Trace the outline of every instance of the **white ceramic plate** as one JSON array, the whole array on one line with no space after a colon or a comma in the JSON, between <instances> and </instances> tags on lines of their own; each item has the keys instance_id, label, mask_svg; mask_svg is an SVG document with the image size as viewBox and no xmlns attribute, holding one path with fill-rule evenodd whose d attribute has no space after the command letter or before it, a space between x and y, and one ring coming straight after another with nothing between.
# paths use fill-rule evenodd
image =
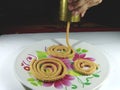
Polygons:
<instances>
[{"instance_id":1,"label":"white ceramic plate","mask_svg":"<svg viewBox=\"0 0 120 90\"><path fill-rule=\"evenodd\" d=\"M73 70L68 70L69 72L68 78L67 79L65 78L58 82L62 82L61 84L59 83L53 82L52 84L50 83L45 83L35 79L31 74L29 70L30 70L29 66L32 59L40 57L37 55L40 54L44 57L44 53L46 48L50 46L55 45L61 44L66 45L65 40L66 39L57 39L53 40L49 39L50 40L44 40L37 43L31 43L31 45L27 46L18 56L14 65L15 65L15 74L17 78L21 83L30 88L36 90L59 90L57 89L64 90L91 90L95 89L101 85L104 82L108 75L109 71L109 64L104 54L96 47L90 44L83 42L82 44L80 41L74 40L70 40L70 43L74 49L75 49L77 53L81 53L79 54L81 58L87 58L89 60L94 60L93 62L97 63L99 66L95 73L89 76L87 76L81 75L77 73ZM72 61L73 60L69 61L72 62ZM42 51L42 54L41 53Z\"/></svg>"}]
</instances>

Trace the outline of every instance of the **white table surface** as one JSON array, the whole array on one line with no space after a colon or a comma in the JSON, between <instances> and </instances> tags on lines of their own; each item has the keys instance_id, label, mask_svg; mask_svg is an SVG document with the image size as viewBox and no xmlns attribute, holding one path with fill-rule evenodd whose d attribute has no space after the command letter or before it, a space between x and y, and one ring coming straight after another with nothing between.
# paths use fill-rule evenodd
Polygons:
<instances>
[{"instance_id":1,"label":"white table surface","mask_svg":"<svg viewBox=\"0 0 120 90\"><path fill-rule=\"evenodd\" d=\"M22 34L17 34L1 35L0 38L0 90L24 90L23 86L21 85L15 77L13 68L14 64L14 60L15 61L17 56L23 49L26 45L30 45L32 43L38 42L41 40L46 39L61 38L65 38L65 33L57 32L59 33L46 33ZM76 33L70 33L70 38L73 39L80 40L82 43L82 41L87 42L96 46L102 50L104 50L104 53L107 57L110 63L110 68L111 66L110 73L110 74L107 80L106 81L99 90L119 90L120 88L120 51L120 32L78 32Z\"/></svg>"}]
</instances>

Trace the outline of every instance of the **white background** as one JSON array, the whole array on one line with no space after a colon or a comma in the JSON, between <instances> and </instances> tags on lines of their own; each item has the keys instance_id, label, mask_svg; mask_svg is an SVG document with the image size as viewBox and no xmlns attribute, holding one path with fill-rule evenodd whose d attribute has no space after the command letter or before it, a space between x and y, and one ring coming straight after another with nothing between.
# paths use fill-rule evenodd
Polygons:
<instances>
[{"instance_id":1,"label":"white background","mask_svg":"<svg viewBox=\"0 0 120 90\"><path fill-rule=\"evenodd\" d=\"M26 45L29 45L41 41L39 40L47 39L64 38L65 38L65 33L57 32L59 33L45 33L27 34L17 34L1 35L0 38L0 90L24 90L24 88L23 87L15 77L13 68L14 66L14 61L15 61L17 56L23 49ZM70 35L70 39L74 39L78 40L92 44L101 49L107 57L110 63L110 67L111 67L110 73L108 78L106 81L99 90L119 90L120 88L120 32L82 32L72 33L71 31Z\"/></svg>"}]
</instances>

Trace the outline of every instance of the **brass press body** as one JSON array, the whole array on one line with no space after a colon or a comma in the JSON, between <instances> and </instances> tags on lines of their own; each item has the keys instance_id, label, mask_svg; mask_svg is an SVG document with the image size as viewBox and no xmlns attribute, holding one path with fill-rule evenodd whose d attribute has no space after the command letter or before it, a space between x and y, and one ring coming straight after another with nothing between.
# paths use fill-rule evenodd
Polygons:
<instances>
[{"instance_id":1,"label":"brass press body","mask_svg":"<svg viewBox=\"0 0 120 90\"><path fill-rule=\"evenodd\" d=\"M68 10L68 0L60 0L60 4L59 17L60 20L63 21L68 22L66 21L73 22L79 22L80 20L80 15L73 15L72 16L71 11Z\"/></svg>"}]
</instances>

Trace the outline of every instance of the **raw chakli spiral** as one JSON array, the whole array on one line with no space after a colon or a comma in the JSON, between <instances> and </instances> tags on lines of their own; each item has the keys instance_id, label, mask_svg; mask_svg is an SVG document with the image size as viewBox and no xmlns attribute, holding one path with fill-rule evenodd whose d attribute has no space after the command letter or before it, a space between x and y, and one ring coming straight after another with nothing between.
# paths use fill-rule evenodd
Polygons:
<instances>
[{"instance_id":1,"label":"raw chakli spiral","mask_svg":"<svg viewBox=\"0 0 120 90\"><path fill-rule=\"evenodd\" d=\"M33 76L42 81L46 82L50 82L58 80L63 78L67 73L67 68L64 63L60 60L56 58L44 58L46 59L38 60L32 60L32 62L30 64L30 70Z\"/></svg>"},{"instance_id":2,"label":"raw chakli spiral","mask_svg":"<svg viewBox=\"0 0 120 90\"><path fill-rule=\"evenodd\" d=\"M75 61L74 60L73 68L74 66L74 70L84 75L89 75L95 72L98 66L97 65L97 64L91 61L83 59L79 59Z\"/></svg>"},{"instance_id":3,"label":"raw chakli spiral","mask_svg":"<svg viewBox=\"0 0 120 90\"><path fill-rule=\"evenodd\" d=\"M72 58L73 57L75 53L73 49L72 48L61 45L54 45L49 47L48 46L47 52L49 55L60 58Z\"/></svg>"}]
</instances>

